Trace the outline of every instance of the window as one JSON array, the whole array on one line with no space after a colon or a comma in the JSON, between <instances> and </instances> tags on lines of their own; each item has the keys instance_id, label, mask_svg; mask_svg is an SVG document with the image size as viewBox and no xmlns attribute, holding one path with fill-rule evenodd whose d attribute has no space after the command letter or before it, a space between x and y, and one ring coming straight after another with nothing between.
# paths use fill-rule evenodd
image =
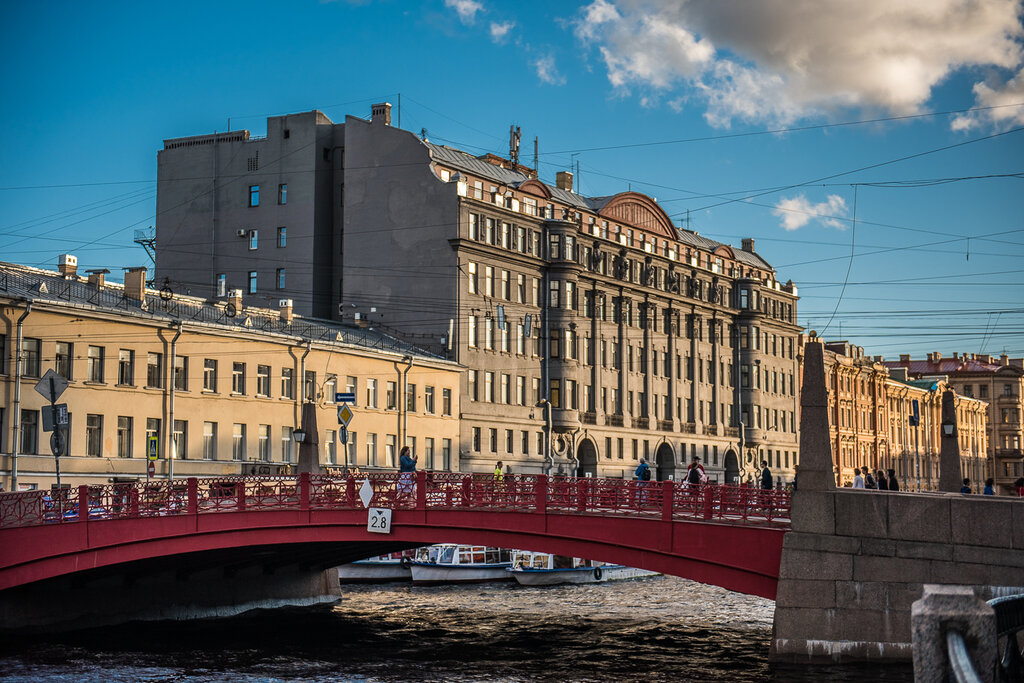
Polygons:
<instances>
[{"instance_id":1,"label":"window","mask_svg":"<svg viewBox=\"0 0 1024 683\"><path fill-rule=\"evenodd\" d=\"M217 360L213 359L204 359L204 383L203 387L204 391L216 392L217 388Z\"/></svg>"},{"instance_id":2,"label":"window","mask_svg":"<svg viewBox=\"0 0 1024 683\"><path fill-rule=\"evenodd\" d=\"M489 428L489 444L491 452L497 452L497 434L498 430L495 428Z\"/></svg>"},{"instance_id":3,"label":"window","mask_svg":"<svg viewBox=\"0 0 1024 683\"><path fill-rule=\"evenodd\" d=\"M187 421L181 420L174 420L171 438L171 448L172 458L179 459L187 459L188 455L187 446Z\"/></svg>"},{"instance_id":4,"label":"window","mask_svg":"<svg viewBox=\"0 0 1024 683\"><path fill-rule=\"evenodd\" d=\"M484 376L484 396L483 400L489 402L494 402L494 372L490 371L485 371Z\"/></svg>"},{"instance_id":5,"label":"window","mask_svg":"<svg viewBox=\"0 0 1024 683\"><path fill-rule=\"evenodd\" d=\"M385 444L385 459L384 466L389 467L395 467L396 458L397 436L393 434L387 434Z\"/></svg>"},{"instance_id":6,"label":"window","mask_svg":"<svg viewBox=\"0 0 1024 683\"><path fill-rule=\"evenodd\" d=\"M258 250L258 229L250 229L248 232L248 250Z\"/></svg>"},{"instance_id":7,"label":"window","mask_svg":"<svg viewBox=\"0 0 1024 683\"><path fill-rule=\"evenodd\" d=\"M386 410L395 410L397 407L397 383L389 380L386 384Z\"/></svg>"},{"instance_id":8,"label":"window","mask_svg":"<svg viewBox=\"0 0 1024 683\"><path fill-rule=\"evenodd\" d=\"M366 454L367 458L366 463L369 466L377 466L377 437L376 433L367 433L366 440Z\"/></svg>"},{"instance_id":9,"label":"window","mask_svg":"<svg viewBox=\"0 0 1024 683\"><path fill-rule=\"evenodd\" d=\"M435 455L434 451L435 447L435 439L430 437L426 437L424 445L424 469L435 469Z\"/></svg>"},{"instance_id":10,"label":"window","mask_svg":"<svg viewBox=\"0 0 1024 683\"><path fill-rule=\"evenodd\" d=\"M188 384L187 380L188 374L188 358L181 356L175 356L174 361L173 384L175 390L188 391Z\"/></svg>"},{"instance_id":11,"label":"window","mask_svg":"<svg viewBox=\"0 0 1024 683\"><path fill-rule=\"evenodd\" d=\"M356 464L357 452L357 433L350 431L348 433L347 444L344 446L345 450L346 465L353 466Z\"/></svg>"},{"instance_id":12,"label":"window","mask_svg":"<svg viewBox=\"0 0 1024 683\"><path fill-rule=\"evenodd\" d=\"M366 408L377 408L378 398L378 384L376 379L367 379L366 392Z\"/></svg>"},{"instance_id":13,"label":"window","mask_svg":"<svg viewBox=\"0 0 1024 683\"><path fill-rule=\"evenodd\" d=\"M472 315L467 317L468 337L467 343L469 347L477 347L478 344L477 339L477 317Z\"/></svg>"},{"instance_id":14,"label":"window","mask_svg":"<svg viewBox=\"0 0 1024 683\"><path fill-rule=\"evenodd\" d=\"M516 292L517 290L516 301L519 303L525 303L526 297L526 280L525 275L520 273L521 274L517 274L517 279Z\"/></svg>"},{"instance_id":15,"label":"window","mask_svg":"<svg viewBox=\"0 0 1024 683\"><path fill-rule=\"evenodd\" d=\"M277 248L285 248L287 241L287 227L277 227Z\"/></svg>"},{"instance_id":16,"label":"window","mask_svg":"<svg viewBox=\"0 0 1024 683\"><path fill-rule=\"evenodd\" d=\"M406 410L409 412L416 412L416 385L407 383L406 386Z\"/></svg>"},{"instance_id":17,"label":"window","mask_svg":"<svg viewBox=\"0 0 1024 683\"><path fill-rule=\"evenodd\" d=\"M56 373L67 379L73 379L72 374L73 344L71 343L58 341L56 344L55 365L54 369Z\"/></svg>"},{"instance_id":18,"label":"window","mask_svg":"<svg viewBox=\"0 0 1024 683\"><path fill-rule=\"evenodd\" d=\"M233 443L232 456L234 460L241 461L245 459L246 451L246 424L233 423Z\"/></svg>"},{"instance_id":19,"label":"window","mask_svg":"<svg viewBox=\"0 0 1024 683\"><path fill-rule=\"evenodd\" d=\"M434 398L435 390L434 386L425 386L424 391L424 412L428 414L434 414L435 410Z\"/></svg>"},{"instance_id":20,"label":"window","mask_svg":"<svg viewBox=\"0 0 1024 683\"><path fill-rule=\"evenodd\" d=\"M317 401L317 388L316 375L315 371L307 371L305 372L304 383L304 399L308 401Z\"/></svg>"},{"instance_id":21,"label":"window","mask_svg":"<svg viewBox=\"0 0 1024 683\"><path fill-rule=\"evenodd\" d=\"M474 426L472 429L472 448L474 452L479 452L481 448L481 428Z\"/></svg>"},{"instance_id":22,"label":"window","mask_svg":"<svg viewBox=\"0 0 1024 683\"><path fill-rule=\"evenodd\" d=\"M288 184L279 184L278 197L278 204L283 205L287 204L287 198Z\"/></svg>"},{"instance_id":23,"label":"window","mask_svg":"<svg viewBox=\"0 0 1024 683\"><path fill-rule=\"evenodd\" d=\"M117 427L117 456L123 458L132 458L132 436L133 418L130 416L119 416Z\"/></svg>"},{"instance_id":24,"label":"window","mask_svg":"<svg viewBox=\"0 0 1024 683\"><path fill-rule=\"evenodd\" d=\"M7 353L7 335L3 334L0 334L0 375L7 374L7 367L6 363ZM2 445L0 445L0 450L2 450Z\"/></svg>"},{"instance_id":25,"label":"window","mask_svg":"<svg viewBox=\"0 0 1024 683\"><path fill-rule=\"evenodd\" d=\"M259 425L258 440L258 459L263 462L270 462L270 433L271 429L270 425L261 424Z\"/></svg>"},{"instance_id":26,"label":"window","mask_svg":"<svg viewBox=\"0 0 1024 683\"><path fill-rule=\"evenodd\" d=\"M241 362L234 362L232 372L232 394L245 394L245 363Z\"/></svg>"},{"instance_id":27,"label":"window","mask_svg":"<svg viewBox=\"0 0 1024 683\"><path fill-rule=\"evenodd\" d=\"M451 389L445 388L442 391L442 415L449 416L452 414L452 394Z\"/></svg>"},{"instance_id":28,"label":"window","mask_svg":"<svg viewBox=\"0 0 1024 683\"><path fill-rule=\"evenodd\" d=\"M204 430L203 435L204 443L203 458L207 460L217 460L217 423L213 422L204 422Z\"/></svg>"},{"instance_id":29,"label":"window","mask_svg":"<svg viewBox=\"0 0 1024 683\"><path fill-rule=\"evenodd\" d=\"M118 385L130 386L134 384L134 351L127 349L119 349L118 374Z\"/></svg>"},{"instance_id":30,"label":"window","mask_svg":"<svg viewBox=\"0 0 1024 683\"><path fill-rule=\"evenodd\" d=\"M337 455L336 434L335 430L329 430L324 431L324 453L327 463L332 465L337 464Z\"/></svg>"},{"instance_id":31,"label":"window","mask_svg":"<svg viewBox=\"0 0 1024 683\"><path fill-rule=\"evenodd\" d=\"M86 454L90 456L99 457L102 455L102 429L103 415L88 414L86 422Z\"/></svg>"},{"instance_id":32,"label":"window","mask_svg":"<svg viewBox=\"0 0 1024 683\"><path fill-rule=\"evenodd\" d=\"M87 363L88 381L93 382L104 382L103 364L104 356L104 347L96 346L89 346L87 352Z\"/></svg>"},{"instance_id":33,"label":"window","mask_svg":"<svg viewBox=\"0 0 1024 683\"><path fill-rule=\"evenodd\" d=\"M335 397L337 386L337 379L336 375L328 375L325 380L324 385L323 398L326 403L335 403Z\"/></svg>"},{"instance_id":34,"label":"window","mask_svg":"<svg viewBox=\"0 0 1024 683\"><path fill-rule=\"evenodd\" d=\"M468 270L467 277L468 292L472 294L478 293L478 279L477 264L474 262L468 262L467 266Z\"/></svg>"},{"instance_id":35,"label":"window","mask_svg":"<svg viewBox=\"0 0 1024 683\"><path fill-rule=\"evenodd\" d=\"M281 396L290 399L295 399L294 371L293 368L282 368L281 373Z\"/></svg>"},{"instance_id":36,"label":"window","mask_svg":"<svg viewBox=\"0 0 1024 683\"><path fill-rule=\"evenodd\" d=\"M286 268L277 268L276 271L276 285L277 289L285 289L286 285Z\"/></svg>"},{"instance_id":37,"label":"window","mask_svg":"<svg viewBox=\"0 0 1024 683\"><path fill-rule=\"evenodd\" d=\"M514 451L514 430L510 429L505 429L505 449L507 454L512 454Z\"/></svg>"},{"instance_id":38,"label":"window","mask_svg":"<svg viewBox=\"0 0 1024 683\"><path fill-rule=\"evenodd\" d=\"M227 285L226 282L226 273L221 273L216 276L216 290L217 296L222 297L226 296Z\"/></svg>"},{"instance_id":39,"label":"window","mask_svg":"<svg viewBox=\"0 0 1024 683\"><path fill-rule=\"evenodd\" d=\"M255 207L259 205L259 185L250 185L249 188L249 207Z\"/></svg>"},{"instance_id":40,"label":"window","mask_svg":"<svg viewBox=\"0 0 1024 683\"><path fill-rule=\"evenodd\" d=\"M293 461L293 449L294 447L293 428L289 426L283 426L281 429L281 460L285 463L289 463Z\"/></svg>"},{"instance_id":41,"label":"window","mask_svg":"<svg viewBox=\"0 0 1024 683\"><path fill-rule=\"evenodd\" d=\"M257 292L257 271L248 271L248 293L252 294Z\"/></svg>"},{"instance_id":42,"label":"window","mask_svg":"<svg viewBox=\"0 0 1024 683\"><path fill-rule=\"evenodd\" d=\"M270 365L257 365L257 375L256 396L269 397L270 393L271 379Z\"/></svg>"},{"instance_id":43,"label":"window","mask_svg":"<svg viewBox=\"0 0 1024 683\"><path fill-rule=\"evenodd\" d=\"M22 410L21 415L21 436L20 453L27 455L32 455L37 454L38 444L38 428L39 412L31 410Z\"/></svg>"},{"instance_id":44,"label":"window","mask_svg":"<svg viewBox=\"0 0 1024 683\"><path fill-rule=\"evenodd\" d=\"M494 297L494 287L495 283L494 276L494 268L491 266L485 266L484 277L484 291L486 297Z\"/></svg>"},{"instance_id":45,"label":"window","mask_svg":"<svg viewBox=\"0 0 1024 683\"><path fill-rule=\"evenodd\" d=\"M162 354L149 352L147 355L147 387L154 388L163 388Z\"/></svg>"}]
</instances>

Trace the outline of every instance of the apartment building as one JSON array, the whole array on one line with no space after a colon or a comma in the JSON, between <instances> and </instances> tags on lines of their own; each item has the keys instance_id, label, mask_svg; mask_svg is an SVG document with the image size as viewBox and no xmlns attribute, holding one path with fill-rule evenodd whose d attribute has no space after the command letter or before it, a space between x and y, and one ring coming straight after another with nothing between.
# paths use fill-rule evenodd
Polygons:
<instances>
[{"instance_id":1,"label":"apartment building","mask_svg":"<svg viewBox=\"0 0 1024 683\"><path fill-rule=\"evenodd\" d=\"M940 352L931 352L924 359L914 360L908 355L900 355L899 361L884 361L885 366L914 378L945 377L958 394L984 402L987 407L986 436L988 463L988 476L994 477L998 493L1010 495L1014 492L1013 483L1024 474L1024 376L1024 358L1010 358L1005 354L999 357L986 354L953 353L952 357L944 357Z\"/></svg>"},{"instance_id":2,"label":"apartment building","mask_svg":"<svg viewBox=\"0 0 1024 683\"><path fill-rule=\"evenodd\" d=\"M513 131L508 157L472 155L391 126L390 104L374 105L370 121L350 116L336 125L319 112L268 118L267 137L256 140L244 132L167 140L159 155L157 278L210 297L239 286L248 300L284 296L295 299L297 309L373 326L464 365L458 462L468 471L489 471L499 459L515 471L630 477L641 457L652 463L659 479L679 478L695 456L701 458L713 480L735 482L753 477L762 458L771 461L785 480L797 462L797 287L783 282L747 239L737 249L677 226L653 197L631 191L605 197L585 197L574 190L572 173L559 172L551 185L518 159L518 135Z\"/></svg>"},{"instance_id":3,"label":"apartment building","mask_svg":"<svg viewBox=\"0 0 1024 683\"><path fill-rule=\"evenodd\" d=\"M60 461L63 485L104 483L109 480L146 479L149 440L157 439L156 478L275 473L297 462L298 446L292 433L300 427L303 403L316 404L316 441L322 466L366 470L396 468L400 443L409 443L426 469L458 470L460 366L385 334L349 325L294 315L291 300L281 300L278 310L245 306L237 292L218 303L145 287L146 269L128 269L124 284L106 282L106 272L92 272L87 279L77 276L74 256L64 256L60 273L0 262L0 482L6 490L48 487L55 483L55 465L42 415L49 402L33 388L50 369L70 382L60 400L68 409L67 447ZM355 393L354 415L344 436L339 422L335 393Z\"/></svg>"},{"instance_id":4,"label":"apartment building","mask_svg":"<svg viewBox=\"0 0 1024 683\"><path fill-rule=\"evenodd\" d=\"M824 363L829 402L829 419L837 486L852 486L855 467L872 471L894 469L902 488L910 490L935 490L939 482L939 467L942 393L948 388L956 391L957 387L944 376L910 379L904 370L889 368L880 357L868 357L862 348L847 341L833 341L824 343ZM988 405L984 402L956 392L954 402L957 417L962 477L969 477L976 487L990 472L987 445ZM808 338L801 337L801 348Z\"/></svg>"}]
</instances>

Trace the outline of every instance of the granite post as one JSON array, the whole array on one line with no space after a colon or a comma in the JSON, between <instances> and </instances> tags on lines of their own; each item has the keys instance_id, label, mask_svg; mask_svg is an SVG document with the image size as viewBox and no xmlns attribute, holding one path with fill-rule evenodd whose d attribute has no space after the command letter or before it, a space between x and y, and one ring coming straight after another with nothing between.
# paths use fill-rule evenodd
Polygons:
<instances>
[{"instance_id":1,"label":"granite post","mask_svg":"<svg viewBox=\"0 0 1024 683\"><path fill-rule=\"evenodd\" d=\"M961 471L959 441L957 430L957 419L954 401L954 392L948 389L943 392L941 408L942 423L940 427L939 490L946 492L959 492L961 485ZM947 436L945 432L948 425L952 425L952 434Z\"/></svg>"},{"instance_id":2,"label":"granite post","mask_svg":"<svg viewBox=\"0 0 1024 683\"><path fill-rule=\"evenodd\" d=\"M828 397L825 380L823 354L823 342L811 341L804 346L804 362L801 389L800 452L798 491L835 491L835 476L829 429L828 406Z\"/></svg>"},{"instance_id":3,"label":"granite post","mask_svg":"<svg viewBox=\"0 0 1024 683\"><path fill-rule=\"evenodd\" d=\"M994 608L976 596L970 587L945 585L925 584L922 598L914 602L911 609L913 644L914 682L919 683L944 683L952 678L945 633L952 628L958 630L963 637L979 680L985 683L993 682L996 657L996 622Z\"/></svg>"},{"instance_id":4,"label":"granite post","mask_svg":"<svg viewBox=\"0 0 1024 683\"><path fill-rule=\"evenodd\" d=\"M316 415L316 403L306 402L302 404L301 423L301 429L305 432L305 436L299 444L298 463L297 470L299 474L306 472L319 475L322 471L319 460L318 437L318 429Z\"/></svg>"}]
</instances>

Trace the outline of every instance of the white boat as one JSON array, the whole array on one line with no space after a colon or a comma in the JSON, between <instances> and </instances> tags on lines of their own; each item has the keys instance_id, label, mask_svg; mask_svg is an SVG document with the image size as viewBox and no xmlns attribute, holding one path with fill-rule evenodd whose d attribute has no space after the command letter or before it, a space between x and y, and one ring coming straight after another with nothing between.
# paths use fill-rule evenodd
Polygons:
<instances>
[{"instance_id":1,"label":"white boat","mask_svg":"<svg viewBox=\"0 0 1024 683\"><path fill-rule=\"evenodd\" d=\"M629 567L618 564L611 564L547 553L517 550L513 554L513 564L507 571L523 586L543 586L563 584L588 584L603 583L608 581L657 576L657 572Z\"/></svg>"},{"instance_id":2,"label":"white boat","mask_svg":"<svg viewBox=\"0 0 1024 683\"><path fill-rule=\"evenodd\" d=\"M474 583L512 580L510 574L506 571L511 565L511 551L507 549L473 545L447 544L439 544L417 549L415 557L410 564L413 585L422 585Z\"/></svg>"},{"instance_id":3,"label":"white boat","mask_svg":"<svg viewBox=\"0 0 1024 683\"><path fill-rule=\"evenodd\" d=\"M409 565L414 551L401 551L367 558L343 565L338 567L339 583L380 583L402 581L407 581L411 579L411 570Z\"/></svg>"}]
</instances>

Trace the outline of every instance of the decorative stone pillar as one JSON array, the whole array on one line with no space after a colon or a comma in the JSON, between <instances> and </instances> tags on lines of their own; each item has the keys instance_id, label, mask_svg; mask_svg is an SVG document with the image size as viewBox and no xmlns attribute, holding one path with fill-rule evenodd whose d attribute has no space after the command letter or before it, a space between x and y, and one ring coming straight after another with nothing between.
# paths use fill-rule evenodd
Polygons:
<instances>
[{"instance_id":1,"label":"decorative stone pillar","mask_svg":"<svg viewBox=\"0 0 1024 683\"><path fill-rule=\"evenodd\" d=\"M962 480L957 422L953 391L947 389L942 394L941 414L942 418L939 430L940 447L939 468L939 490L946 492L959 492ZM952 433L947 436L946 431L949 425L952 425Z\"/></svg>"},{"instance_id":2,"label":"decorative stone pillar","mask_svg":"<svg viewBox=\"0 0 1024 683\"><path fill-rule=\"evenodd\" d=\"M301 428L305 433L305 437L299 444L297 472L302 473L319 474L323 472L319 462L318 435L316 412L316 403L306 402L302 404L301 423Z\"/></svg>"},{"instance_id":3,"label":"decorative stone pillar","mask_svg":"<svg viewBox=\"0 0 1024 683\"><path fill-rule=\"evenodd\" d=\"M913 603L911 611L913 646L914 679L915 683L944 683L952 678L946 638L947 631L951 628L958 630L963 637L979 680L985 683L993 682L996 659L996 622L994 609L986 602L976 597L971 587L946 585L924 584L924 596Z\"/></svg>"}]
</instances>

